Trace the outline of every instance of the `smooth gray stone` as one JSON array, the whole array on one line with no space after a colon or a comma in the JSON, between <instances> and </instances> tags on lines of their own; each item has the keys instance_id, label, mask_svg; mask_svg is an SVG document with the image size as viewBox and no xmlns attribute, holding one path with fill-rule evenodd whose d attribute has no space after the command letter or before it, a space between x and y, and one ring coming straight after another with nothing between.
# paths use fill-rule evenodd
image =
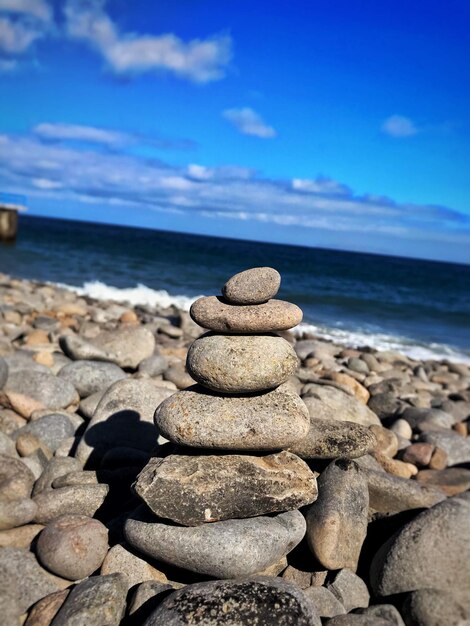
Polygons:
<instances>
[{"instance_id":1,"label":"smooth gray stone","mask_svg":"<svg viewBox=\"0 0 470 626\"><path fill-rule=\"evenodd\" d=\"M62 515L69 514L84 515L92 517L103 504L109 490L108 485L102 484L96 485L80 485L55 489L49 491L45 491L34 497L34 501L37 505L38 509L34 519L35 522L45 524Z\"/></svg>"},{"instance_id":2,"label":"smooth gray stone","mask_svg":"<svg viewBox=\"0 0 470 626\"><path fill-rule=\"evenodd\" d=\"M379 418L369 408L354 397L330 385L311 383L309 395L302 397L307 407L311 418L326 419L332 420L353 422L365 426L369 426L373 424L381 425Z\"/></svg>"},{"instance_id":3,"label":"smooth gray stone","mask_svg":"<svg viewBox=\"0 0 470 626\"><path fill-rule=\"evenodd\" d=\"M77 459L70 457L53 457L49 462L39 478L34 485L33 492L33 497L44 491L51 490L52 488L52 483L59 477L74 471L79 471L83 468Z\"/></svg>"},{"instance_id":4,"label":"smooth gray stone","mask_svg":"<svg viewBox=\"0 0 470 626\"><path fill-rule=\"evenodd\" d=\"M81 400L79 407L79 411L86 419L90 420L93 416L99 403L106 392L107 388L105 389L101 389L93 394Z\"/></svg>"},{"instance_id":5,"label":"smooth gray stone","mask_svg":"<svg viewBox=\"0 0 470 626\"><path fill-rule=\"evenodd\" d=\"M298 359L291 345L284 338L274 335L219 335L209 333L195 340L189 348L186 365L191 376L202 385L217 392L228 393L252 393L274 388L287 381L297 368Z\"/></svg>"},{"instance_id":6,"label":"smooth gray stone","mask_svg":"<svg viewBox=\"0 0 470 626\"><path fill-rule=\"evenodd\" d=\"M174 590L173 585L151 580L147 580L137 585L128 605L128 613L130 618L133 618L131 624L141 624L143 620L147 618L158 606L164 597Z\"/></svg>"},{"instance_id":7,"label":"smooth gray stone","mask_svg":"<svg viewBox=\"0 0 470 626\"><path fill-rule=\"evenodd\" d=\"M164 458L152 458L139 475L134 487L136 492L155 514L162 518L169 519L186 526L191 526L228 519L252 517L296 509L314 501L317 496L316 478L305 462L291 453L283 452L260 457L244 455L198 456L171 455Z\"/></svg>"},{"instance_id":8,"label":"smooth gray stone","mask_svg":"<svg viewBox=\"0 0 470 626\"><path fill-rule=\"evenodd\" d=\"M0 454L14 457L18 457L15 444L12 438L0 430Z\"/></svg>"},{"instance_id":9,"label":"smooth gray stone","mask_svg":"<svg viewBox=\"0 0 470 626\"><path fill-rule=\"evenodd\" d=\"M168 366L168 362L167 358L163 355L159 354L154 354L140 362L138 369L139 372L153 377L161 375L166 370Z\"/></svg>"},{"instance_id":10,"label":"smooth gray stone","mask_svg":"<svg viewBox=\"0 0 470 626\"><path fill-rule=\"evenodd\" d=\"M145 622L143 626L187 626L194 623L194 615L197 615L198 624L202 626L254 626L272 626L276 624L284 626L321 626L321 622L312 600L297 586L276 578L268 577L256 577L232 581L214 581L189 585L173 593L164 600Z\"/></svg>"},{"instance_id":11,"label":"smooth gray stone","mask_svg":"<svg viewBox=\"0 0 470 626\"><path fill-rule=\"evenodd\" d=\"M21 370L33 370L50 375L50 369L47 367L36 362L32 357L34 353L29 351L20 349L15 351L13 354L3 357L8 367L8 374L9 376Z\"/></svg>"},{"instance_id":12,"label":"smooth gray stone","mask_svg":"<svg viewBox=\"0 0 470 626\"><path fill-rule=\"evenodd\" d=\"M8 378L8 374L9 370L7 363L4 358L0 357L0 390L3 388Z\"/></svg>"},{"instance_id":13,"label":"smooth gray stone","mask_svg":"<svg viewBox=\"0 0 470 626\"><path fill-rule=\"evenodd\" d=\"M155 424L163 436L173 442L192 447L201 448L233 450L276 450L289 447L307 435L309 427L309 420L306 407L300 398L284 385L274 390L260 394L244 396L225 396L217 395L199 386L192 386L175 394L160 404L155 414Z\"/></svg>"},{"instance_id":14,"label":"smooth gray stone","mask_svg":"<svg viewBox=\"0 0 470 626\"><path fill-rule=\"evenodd\" d=\"M15 439L20 435L24 433L29 433L34 435L41 441L54 453L62 442L69 437L73 437L75 430L71 420L65 415L61 413L52 413L31 421L15 433Z\"/></svg>"},{"instance_id":15,"label":"smooth gray stone","mask_svg":"<svg viewBox=\"0 0 470 626\"><path fill-rule=\"evenodd\" d=\"M431 408L408 407L400 417L404 419L409 423L412 429L418 429L423 425L430 426L434 426L437 428L451 428L456 420L451 414L439 409Z\"/></svg>"},{"instance_id":16,"label":"smooth gray stone","mask_svg":"<svg viewBox=\"0 0 470 626\"><path fill-rule=\"evenodd\" d=\"M224 297L229 303L241 305L256 304L260 304L268 301L276 295L280 287L281 281L281 277L278 271L270 267L256 267L240 272L231 277L225 284L222 289L222 293Z\"/></svg>"},{"instance_id":17,"label":"smooth gray stone","mask_svg":"<svg viewBox=\"0 0 470 626\"><path fill-rule=\"evenodd\" d=\"M4 454L0 454L0 498L5 499L11 499L28 498L31 494L35 480L34 474L31 471L21 460Z\"/></svg>"},{"instance_id":18,"label":"smooth gray stone","mask_svg":"<svg viewBox=\"0 0 470 626\"><path fill-rule=\"evenodd\" d=\"M148 561L133 553L128 545L115 544L108 552L101 566L101 574L104 575L114 573L120 573L125 576L128 589L130 589L136 585L149 580L155 580L159 582L167 581L166 576L152 565Z\"/></svg>"},{"instance_id":19,"label":"smooth gray stone","mask_svg":"<svg viewBox=\"0 0 470 626\"><path fill-rule=\"evenodd\" d=\"M10 372L7 383L4 388L5 392L26 396L35 400L41 404L44 408L53 409L62 409L78 401L78 395L72 384L67 381L62 380L53 375L48 372L37 371L33 369L24 369Z\"/></svg>"},{"instance_id":20,"label":"smooth gray stone","mask_svg":"<svg viewBox=\"0 0 470 626\"><path fill-rule=\"evenodd\" d=\"M341 458L354 459L369 453L375 449L377 442L373 432L367 427L351 422L322 419L310 418L310 428L307 436L288 448L292 452L305 459L328 459Z\"/></svg>"},{"instance_id":21,"label":"smooth gray stone","mask_svg":"<svg viewBox=\"0 0 470 626\"><path fill-rule=\"evenodd\" d=\"M406 621L407 626L464 626L470 624L470 613L465 610L449 593L436 589L422 589L412 592L407 595L402 606L402 612Z\"/></svg>"},{"instance_id":22,"label":"smooth gray stone","mask_svg":"<svg viewBox=\"0 0 470 626\"><path fill-rule=\"evenodd\" d=\"M159 386L150 379L125 379L116 382L109 388L102 398L77 448L76 457L82 464L89 463L94 466L98 465L101 458L109 449L116 447L130 447L145 451L151 451L156 444L158 436L158 432L153 423L153 415L159 404L174 393L170 390Z\"/></svg>"},{"instance_id":23,"label":"smooth gray stone","mask_svg":"<svg viewBox=\"0 0 470 626\"><path fill-rule=\"evenodd\" d=\"M305 360L308 356L313 356L321 360L326 357L331 358L339 354L342 348L333 344L323 341L315 339L308 339L295 342L294 349L301 360Z\"/></svg>"},{"instance_id":24,"label":"smooth gray stone","mask_svg":"<svg viewBox=\"0 0 470 626\"><path fill-rule=\"evenodd\" d=\"M399 612L396 607L390 604L378 604L361 609L357 609L357 613L364 615L371 618L377 618L381 619L388 620L391 626L406 626Z\"/></svg>"},{"instance_id":25,"label":"smooth gray stone","mask_svg":"<svg viewBox=\"0 0 470 626\"><path fill-rule=\"evenodd\" d=\"M57 376L68 381L75 387L81 398L89 396L103 388L107 388L117 381L126 378L126 373L115 363L86 360L72 362L61 369Z\"/></svg>"},{"instance_id":26,"label":"smooth gray stone","mask_svg":"<svg viewBox=\"0 0 470 626\"><path fill-rule=\"evenodd\" d=\"M271 517L260 517L229 520L196 527L183 527L129 518L125 525L125 536L129 543L138 550L148 556L172 565L217 578L236 578L255 574L276 563L301 541L305 533L305 520L299 511L291 511Z\"/></svg>"},{"instance_id":27,"label":"smooth gray stone","mask_svg":"<svg viewBox=\"0 0 470 626\"><path fill-rule=\"evenodd\" d=\"M20 623L20 618L22 611L19 605L19 594L13 580L0 579L0 612L2 623L6 626L18 626Z\"/></svg>"},{"instance_id":28,"label":"smooth gray stone","mask_svg":"<svg viewBox=\"0 0 470 626\"><path fill-rule=\"evenodd\" d=\"M304 592L314 603L318 615L323 618L330 618L339 615L345 614L346 612L345 608L333 593L325 587L319 586L318 587L312 586L304 590Z\"/></svg>"},{"instance_id":29,"label":"smooth gray stone","mask_svg":"<svg viewBox=\"0 0 470 626\"><path fill-rule=\"evenodd\" d=\"M22 526L33 520L37 512L37 506L30 498L20 498L12 500L7 500L0 498L0 530L6 530Z\"/></svg>"},{"instance_id":30,"label":"smooth gray stone","mask_svg":"<svg viewBox=\"0 0 470 626\"><path fill-rule=\"evenodd\" d=\"M51 626L118 626L123 618L126 606L127 587L124 578L121 574L112 574L105 576L97 576L86 579L73 588L65 602L53 620Z\"/></svg>"},{"instance_id":31,"label":"smooth gray stone","mask_svg":"<svg viewBox=\"0 0 470 626\"><path fill-rule=\"evenodd\" d=\"M366 583L352 571L348 569L341 569L336 575L333 581L326 585L329 590L335 595L345 608L348 613L354 609L361 608L365 608L369 606L370 595Z\"/></svg>"},{"instance_id":32,"label":"smooth gray stone","mask_svg":"<svg viewBox=\"0 0 470 626\"><path fill-rule=\"evenodd\" d=\"M448 456L448 467L470 462L470 438L466 438L450 430L447 432L428 432L421 435L420 440L437 446L445 451Z\"/></svg>"},{"instance_id":33,"label":"smooth gray stone","mask_svg":"<svg viewBox=\"0 0 470 626\"><path fill-rule=\"evenodd\" d=\"M0 580L11 581L17 591L17 599L19 610L23 613L42 597L59 590L59 588L53 577L43 570L32 553L28 550L19 548L9 548L0 548Z\"/></svg>"},{"instance_id":34,"label":"smooth gray stone","mask_svg":"<svg viewBox=\"0 0 470 626\"><path fill-rule=\"evenodd\" d=\"M339 615L332 618L327 621L327 626L393 626L393 623L386 619L376 616L350 613L346 615Z\"/></svg>"},{"instance_id":35,"label":"smooth gray stone","mask_svg":"<svg viewBox=\"0 0 470 626\"><path fill-rule=\"evenodd\" d=\"M369 505L369 497L367 480L357 464L353 460L339 459L329 464L321 474L318 480L318 499L307 509L307 541L312 552L321 565L326 569L333 570L348 568L355 570L358 564L361 549L367 533Z\"/></svg>"},{"instance_id":36,"label":"smooth gray stone","mask_svg":"<svg viewBox=\"0 0 470 626\"><path fill-rule=\"evenodd\" d=\"M448 499L421 513L405 526L381 547L372 560L370 571L370 580L375 596L382 597L422 589L433 588L450 593L468 611L470 607L470 523L470 491Z\"/></svg>"},{"instance_id":37,"label":"smooth gray stone","mask_svg":"<svg viewBox=\"0 0 470 626\"><path fill-rule=\"evenodd\" d=\"M143 326L137 325L124 325L114 330L102 332L91 340L87 340L77 335L65 335L60 338L61 347L68 356L75 360L90 360L111 362L122 368L136 369L141 361L153 354L155 346L155 339L153 333Z\"/></svg>"}]
</instances>

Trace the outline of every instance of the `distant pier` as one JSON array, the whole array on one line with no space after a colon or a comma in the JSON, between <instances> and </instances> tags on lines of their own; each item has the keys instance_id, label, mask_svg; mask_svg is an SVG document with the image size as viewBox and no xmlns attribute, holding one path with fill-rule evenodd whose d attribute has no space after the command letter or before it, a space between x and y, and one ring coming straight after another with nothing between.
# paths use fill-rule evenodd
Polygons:
<instances>
[{"instance_id":1,"label":"distant pier","mask_svg":"<svg viewBox=\"0 0 470 626\"><path fill-rule=\"evenodd\" d=\"M18 213L26 211L26 198L20 195L0 192L0 241L6 242L15 240L17 236L18 226Z\"/></svg>"}]
</instances>

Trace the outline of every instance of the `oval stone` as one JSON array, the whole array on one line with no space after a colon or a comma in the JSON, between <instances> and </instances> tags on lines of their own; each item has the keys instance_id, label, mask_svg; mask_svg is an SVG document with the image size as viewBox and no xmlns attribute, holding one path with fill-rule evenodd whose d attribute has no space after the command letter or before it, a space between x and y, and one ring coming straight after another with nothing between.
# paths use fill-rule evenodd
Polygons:
<instances>
[{"instance_id":1,"label":"oval stone","mask_svg":"<svg viewBox=\"0 0 470 626\"><path fill-rule=\"evenodd\" d=\"M278 271L269 267L259 267L246 270L236 274L229 279L225 284L222 290L223 296L231 303L244 305L249 304L258 304L266 302L277 294L281 281L281 277Z\"/></svg>"},{"instance_id":2,"label":"oval stone","mask_svg":"<svg viewBox=\"0 0 470 626\"><path fill-rule=\"evenodd\" d=\"M290 451L305 459L328 459L343 458L352 459L363 456L374 450L376 443L376 438L373 432L367 427L351 422L343 422L332 420L311 418L309 431L306 437L289 447Z\"/></svg>"},{"instance_id":3,"label":"oval stone","mask_svg":"<svg viewBox=\"0 0 470 626\"><path fill-rule=\"evenodd\" d=\"M250 393L274 388L287 381L297 368L298 359L292 346L283 338L273 335L251 335L245 336L217 335L209 334L195 340L188 351L187 362L187 368L194 379L204 386L215 391L226 393Z\"/></svg>"},{"instance_id":4,"label":"oval stone","mask_svg":"<svg viewBox=\"0 0 470 626\"><path fill-rule=\"evenodd\" d=\"M179 392L162 402L155 412L155 424L164 437L178 444L199 448L260 451L265 450L277 450L293 446L307 436L309 431L308 411L301 399L284 385L266 393L244 396L219 396L196 385Z\"/></svg>"},{"instance_id":5,"label":"oval stone","mask_svg":"<svg viewBox=\"0 0 470 626\"><path fill-rule=\"evenodd\" d=\"M258 333L286 330L298 325L302 320L303 315L301 309L294 304L280 300L271 300L263 304L251 305L235 305L225 302L222 298L211 296L200 298L191 306L190 313L193 320L202 327L215 331L235 334Z\"/></svg>"}]
</instances>

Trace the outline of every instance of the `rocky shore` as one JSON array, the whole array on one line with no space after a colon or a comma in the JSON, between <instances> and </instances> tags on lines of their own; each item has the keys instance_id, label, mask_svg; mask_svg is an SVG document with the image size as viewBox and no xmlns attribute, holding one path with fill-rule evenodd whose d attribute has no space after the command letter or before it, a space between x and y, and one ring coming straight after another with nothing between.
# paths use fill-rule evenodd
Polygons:
<instances>
[{"instance_id":1,"label":"rocky shore","mask_svg":"<svg viewBox=\"0 0 470 626\"><path fill-rule=\"evenodd\" d=\"M397 353L348 348L293 330L303 315L296 305L275 299L279 281L277 271L261 268L232 278L224 286L222 299L215 294L195 302L190 315L184 311L93 300L60 287L0 275L0 619L5 626L226 625L370 625L445 626L470 624L470 367L445 361L416 361Z\"/></svg>"}]
</instances>

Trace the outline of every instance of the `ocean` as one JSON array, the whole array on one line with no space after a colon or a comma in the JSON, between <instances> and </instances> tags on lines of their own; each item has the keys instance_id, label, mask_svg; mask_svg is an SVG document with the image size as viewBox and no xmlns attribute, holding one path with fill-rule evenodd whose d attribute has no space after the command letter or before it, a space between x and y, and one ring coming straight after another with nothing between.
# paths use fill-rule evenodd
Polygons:
<instances>
[{"instance_id":1,"label":"ocean","mask_svg":"<svg viewBox=\"0 0 470 626\"><path fill-rule=\"evenodd\" d=\"M397 350L418 359L439 358L470 363L470 266L438 262L210 237L91 223L21 216L18 240L12 244L0 244L0 271L18 277L61 284L96 298L107 298L139 304L177 305L186 310L199 295L217 294L228 277L243 269L258 266L272 266L282 274L282 282L279 297L297 303L304 311L304 325L320 336L350 346L369 346L384 350Z\"/></svg>"}]
</instances>

